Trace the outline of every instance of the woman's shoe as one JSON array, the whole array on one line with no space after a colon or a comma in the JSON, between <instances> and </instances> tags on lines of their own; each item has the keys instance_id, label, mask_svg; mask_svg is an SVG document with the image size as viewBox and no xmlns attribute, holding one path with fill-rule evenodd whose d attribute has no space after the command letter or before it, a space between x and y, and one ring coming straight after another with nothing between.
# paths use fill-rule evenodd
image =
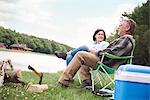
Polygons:
<instances>
[{"instance_id":1,"label":"woman's shoe","mask_svg":"<svg viewBox=\"0 0 150 100\"><path fill-rule=\"evenodd\" d=\"M56 51L54 54L59 58L61 58L65 60L66 60L67 54L66 52L60 52Z\"/></svg>"}]
</instances>

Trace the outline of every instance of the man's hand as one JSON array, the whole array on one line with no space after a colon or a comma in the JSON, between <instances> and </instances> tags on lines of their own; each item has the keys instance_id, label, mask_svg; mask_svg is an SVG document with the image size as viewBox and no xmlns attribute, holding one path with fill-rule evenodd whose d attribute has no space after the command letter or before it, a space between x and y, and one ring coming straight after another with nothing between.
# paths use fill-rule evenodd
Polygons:
<instances>
[{"instance_id":1,"label":"man's hand","mask_svg":"<svg viewBox=\"0 0 150 100\"><path fill-rule=\"evenodd\" d=\"M90 50L90 54L91 53L96 55L97 53L96 48L95 50L94 48Z\"/></svg>"}]
</instances>

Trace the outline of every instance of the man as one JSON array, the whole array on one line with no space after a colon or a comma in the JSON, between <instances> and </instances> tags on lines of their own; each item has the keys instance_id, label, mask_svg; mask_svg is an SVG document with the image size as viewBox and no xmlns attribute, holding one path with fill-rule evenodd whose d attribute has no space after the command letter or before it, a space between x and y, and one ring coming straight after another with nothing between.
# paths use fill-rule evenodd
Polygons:
<instances>
[{"instance_id":1,"label":"man","mask_svg":"<svg viewBox=\"0 0 150 100\"><path fill-rule=\"evenodd\" d=\"M99 51L95 54L93 54L89 52L81 51L77 53L69 64L67 68L64 72L62 76L59 78L58 82L61 86L68 87L69 85L69 84L75 75L78 70L80 69L80 74L82 82L81 87L82 88L87 88L92 86L90 71L90 68L95 68L97 62L100 61L101 55L105 52L107 52L115 55L120 56L130 55L133 48L133 44L132 41L134 41L132 35L134 31L136 23L131 19L127 19L129 20L123 20L120 24L118 28L118 35L121 37L110 43L110 44L107 48L102 51ZM126 62L124 61L118 61L118 62L111 60L105 60L108 65L112 66L118 64L122 64Z\"/></svg>"}]
</instances>

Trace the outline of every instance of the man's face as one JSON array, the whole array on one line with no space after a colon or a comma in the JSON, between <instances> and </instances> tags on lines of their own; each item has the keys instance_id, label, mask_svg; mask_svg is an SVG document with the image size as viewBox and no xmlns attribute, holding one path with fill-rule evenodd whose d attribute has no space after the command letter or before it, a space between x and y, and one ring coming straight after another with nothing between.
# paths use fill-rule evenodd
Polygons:
<instances>
[{"instance_id":1,"label":"man's face","mask_svg":"<svg viewBox=\"0 0 150 100\"><path fill-rule=\"evenodd\" d=\"M128 22L127 21L124 21L120 22L118 29L118 35L121 36L127 34L128 31L130 27Z\"/></svg>"}]
</instances>

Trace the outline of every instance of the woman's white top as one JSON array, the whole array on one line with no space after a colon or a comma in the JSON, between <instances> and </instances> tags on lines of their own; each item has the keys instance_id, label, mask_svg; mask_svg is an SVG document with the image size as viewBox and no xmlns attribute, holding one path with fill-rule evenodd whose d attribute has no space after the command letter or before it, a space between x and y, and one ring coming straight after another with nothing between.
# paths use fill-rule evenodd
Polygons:
<instances>
[{"instance_id":1,"label":"woman's white top","mask_svg":"<svg viewBox=\"0 0 150 100\"><path fill-rule=\"evenodd\" d=\"M89 50L95 49L97 51L103 50L107 48L109 44L108 42L104 41L98 42L98 43L94 41L94 42L89 44L88 46Z\"/></svg>"}]
</instances>

